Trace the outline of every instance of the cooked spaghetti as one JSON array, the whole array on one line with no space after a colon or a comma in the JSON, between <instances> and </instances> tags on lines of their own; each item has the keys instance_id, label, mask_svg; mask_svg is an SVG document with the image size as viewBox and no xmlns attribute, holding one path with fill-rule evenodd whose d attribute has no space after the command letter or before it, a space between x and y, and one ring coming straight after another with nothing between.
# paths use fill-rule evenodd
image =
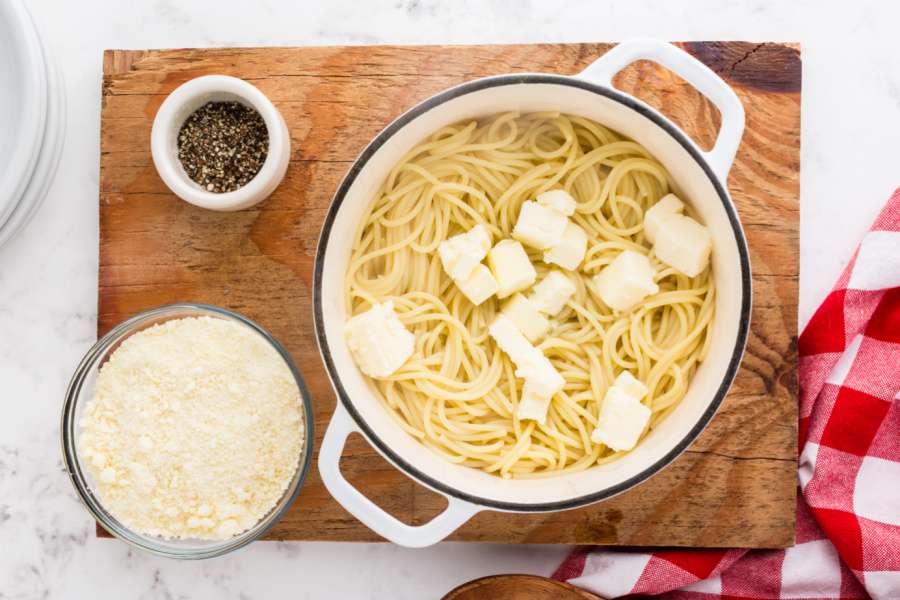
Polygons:
<instances>
[{"instance_id":1,"label":"cooked spaghetti","mask_svg":"<svg viewBox=\"0 0 900 600\"><path fill-rule=\"evenodd\" d=\"M675 187L669 172L640 145L591 120L575 116L544 112L526 114L506 113L444 127L404 155L385 180L356 232L346 278L346 300L349 314L356 315L390 299L404 325L415 334L415 352L404 365L387 377L371 379L381 400L403 429L446 460L506 477L519 478L550 476L614 460L623 454L591 440L605 392L619 373L628 369L650 390L642 401L652 412L642 438L674 409L685 394L695 370L708 351L714 307L714 285L709 266L692 279L657 260L643 231L644 212ZM564 388L552 397L545 424L515 416L523 385L512 362L487 333L502 304L495 296L475 307L444 271L436 249L442 241L482 223L496 240L509 238L522 203L545 191L563 188L577 200L577 209L571 220L588 233L588 250L578 270L567 273L576 285L576 291L555 319L552 331L537 345L565 380ZM660 290L628 311L613 311L598 297L590 279L625 249L648 255ZM527 250L540 280L550 269L536 249Z\"/></svg>"}]
</instances>

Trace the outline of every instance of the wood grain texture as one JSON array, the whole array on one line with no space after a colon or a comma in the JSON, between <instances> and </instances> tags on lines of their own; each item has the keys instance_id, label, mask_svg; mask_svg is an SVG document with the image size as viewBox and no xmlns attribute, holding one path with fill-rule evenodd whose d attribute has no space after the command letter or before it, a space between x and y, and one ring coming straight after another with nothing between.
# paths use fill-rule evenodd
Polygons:
<instances>
[{"instance_id":1,"label":"wood grain texture","mask_svg":"<svg viewBox=\"0 0 900 600\"><path fill-rule=\"evenodd\" d=\"M341 177L364 145L393 118L422 99L449 86L484 75L535 71L574 74L610 48L607 44L562 45L357 47L132 51L107 51L104 61L101 137L99 335L138 311L174 301L206 302L241 312L273 332L290 351L306 379L315 406L318 446L335 403L314 339L310 293L315 247L322 219ZM746 107L747 129L728 183L748 237L753 270L754 304L748 349L734 386L715 419L686 453L653 479L611 500L578 510L540 515L482 512L450 539L475 541L686 546L784 547L793 544L796 477L798 236L800 112L800 55L796 46L715 42L682 44L732 84ZM283 113L292 135L292 158L285 181L267 201L252 209L236 213L215 213L190 206L171 194L157 175L148 149L152 120L165 95L192 77L213 73L231 74L251 81L267 94ZM348 478L396 516L409 523L423 523L444 507L444 499L410 481L358 438L349 442L343 462ZM617 76L616 85L661 109L704 147L713 144L719 113L689 85L663 68L641 61ZM333 502L313 468L296 505L268 537L282 539L374 541L380 539Z\"/></svg>"},{"instance_id":2,"label":"wood grain texture","mask_svg":"<svg viewBox=\"0 0 900 600\"><path fill-rule=\"evenodd\" d=\"M534 575L495 575L477 579L466 583L454 589L442 598L442 600L605 600L599 596L566 583Z\"/></svg>"}]
</instances>

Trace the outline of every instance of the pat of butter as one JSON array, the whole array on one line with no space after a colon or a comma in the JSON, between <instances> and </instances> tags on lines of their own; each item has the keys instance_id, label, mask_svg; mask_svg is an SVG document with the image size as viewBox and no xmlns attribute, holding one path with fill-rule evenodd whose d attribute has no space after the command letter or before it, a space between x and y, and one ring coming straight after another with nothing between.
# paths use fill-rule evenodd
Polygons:
<instances>
[{"instance_id":1,"label":"pat of butter","mask_svg":"<svg viewBox=\"0 0 900 600\"><path fill-rule=\"evenodd\" d=\"M499 348L508 355L518 369L534 361L533 351L538 350L533 346L510 318L500 313L489 327L489 334L496 342Z\"/></svg>"},{"instance_id":2,"label":"pat of butter","mask_svg":"<svg viewBox=\"0 0 900 600\"><path fill-rule=\"evenodd\" d=\"M372 377L388 377L404 364L414 352L415 336L406 329L395 312L391 300L375 305L367 311L353 317L345 325L345 335L348 346L359 368L366 374Z\"/></svg>"},{"instance_id":3,"label":"pat of butter","mask_svg":"<svg viewBox=\"0 0 900 600\"><path fill-rule=\"evenodd\" d=\"M498 288L497 282L488 267L479 263L467 278L463 279L455 280L456 285L465 296L475 305L479 305L497 292Z\"/></svg>"},{"instance_id":4,"label":"pat of butter","mask_svg":"<svg viewBox=\"0 0 900 600\"><path fill-rule=\"evenodd\" d=\"M540 193L535 200L542 205L555 210L567 216L573 215L577 206L575 199L565 190L558 189Z\"/></svg>"},{"instance_id":5,"label":"pat of butter","mask_svg":"<svg viewBox=\"0 0 900 600\"><path fill-rule=\"evenodd\" d=\"M444 269L453 280L462 280L470 276L477 266L485 257L491 246L491 234L484 225L478 224L467 232L452 237L440 243L438 247L438 252Z\"/></svg>"},{"instance_id":6,"label":"pat of butter","mask_svg":"<svg viewBox=\"0 0 900 600\"><path fill-rule=\"evenodd\" d=\"M659 229L656 233L654 252L660 261L674 268L689 277L694 277L700 274L707 266L712 247L711 237L707 229L695 220L689 217L681 215L672 215L660 223Z\"/></svg>"},{"instance_id":7,"label":"pat of butter","mask_svg":"<svg viewBox=\"0 0 900 600\"><path fill-rule=\"evenodd\" d=\"M646 239L651 243L655 242L657 233L661 226L662 222L671 217L682 213L684 208L684 203L673 194L668 194L647 210L644 216L644 222L643 226Z\"/></svg>"},{"instance_id":8,"label":"pat of butter","mask_svg":"<svg viewBox=\"0 0 900 600\"><path fill-rule=\"evenodd\" d=\"M568 277L558 270L552 270L541 281L534 285L530 299L538 310L550 316L557 315L576 291L575 285Z\"/></svg>"},{"instance_id":9,"label":"pat of butter","mask_svg":"<svg viewBox=\"0 0 900 600\"><path fill-rule=\"evenodd\" d=\"M512 232L512 236L523 243L540 250L546 250L561 240L568 221L567 216L561 212L533 201L525 201L522 206L515 226Z\"/></svg>"},{"instance_id":10,"label":"pat of butter","mask_svg":"<svg viewBox=\"0 0 900 600\"><path fill-rule=\"evenodd\" d=\"M591 440L595 443L601 443L616 451L624 451L633 449L647 425L652 411L649 408L617 386L613 386L608 389L603 401L598 418L598 425L591 434Z\"/></svg>"},{"instance_id":11,"label":"pat of butter","mask_svg":"<svg viewBox=\"0 0 900 600\"><path fill-rule=\"evenodd\" d=\"M576 270L581 263L586 253L588 237L585 231L579 225L569 222L564 230L561 240L545 251L543 257L544 262L558 265L568 270Z\"/></svg>"},{"instance_id":12,"label":"pat of butter","mask_svg":"<svg viewBox=\"0 0 900 600\"><path fill-rule=\"evenodd\" d=\"M524 378L525 380L519 405L516 413L519 420L530 419L545 425L548 410L553 396L565 386L565 380L540 350L534 349L540 355L540 359L534 360L524 368L518 369L516 375Z\"/></svg>"},{"instance_id":13,"label":"pat of butter","mask_svg":"<svg viewBox=\"0 0 900 600\"><path fill-rule=\"evenodd\" d=\"M529 342L534 343L540 340L550 330L550 323L546 317L540 313L532 302L520 293L515 293L505 304L501 313L510 319L524 335Z\"/></svg>"},{"instance_id":14,"label":"pat of butter","mask_svg":"<svg viewBox=\"0 0 900 600\"><path fill-rule=\"evenodd\" d=\"M524 385L516 412L516 416L520 420L530 419L545 424L546 420L546 416L553 396L541 394L536 386L527 381Z\"/></svg>"},{"instance_id":15,"label":"pat of butter","mask_svg":"<svg viewBox=\"0 0 900 600\"><path fill-rule=\"evenodd\" d=\"M505 239L501 241L490 250L487 257L488 264L498 285L497 296L502 299L530 286L534 283L537 274L522 245L517 241Z\"/></svg>"},{"instance_id":16,"label":"pat of butter","mask_svg":"<svg viewBox=\"0 0 900 600\"><path fill-rule=\"evenodd\" d=\"M501 313L489 327L489 333L502 351L506 352L516 366L515 375L525 380L522 397L516 414L521 419L534 419L544 424L552 396L563 388L565 381L542 351L530 344L512 320Z\"/></svg>"},{"instance_id":17,"label":"pat of butter","mask_svg":"<svg viewBox=\"0 0 900 600\"><path fill-rule=\"evenodd\" d=\"M595 290L606 305L615 310L628 310L637 304L646 297L659 291L658 285L653 280L655 272L648 259L645 255L627 249L621 253L593 279Z\"/></svg>"},{"instance_id":18,"label":"pat of butter","mask_svg":"<svg viewBox=\"0 0 900 600\"><path fill-rule=\"evenodd\" d=\"M628 371L622 371L613 382L613 386L622 390L630 396L639 401L648 393L648 389L641 381L636 378Z\"/></svg>"},{"instance_id":19,"label":"pat of butter","mask_svg":"<svg viewBox=\"0 0 900 600\"><path fill-rule=\"evenodd\" d=\"M562 389L566 381L540 349L532 347L533 351L529 351L525 362L517 368L515 374L525 380L526 385L530 385L534 393L542 396L551 397Z\"/></svg>"}]
</instances>

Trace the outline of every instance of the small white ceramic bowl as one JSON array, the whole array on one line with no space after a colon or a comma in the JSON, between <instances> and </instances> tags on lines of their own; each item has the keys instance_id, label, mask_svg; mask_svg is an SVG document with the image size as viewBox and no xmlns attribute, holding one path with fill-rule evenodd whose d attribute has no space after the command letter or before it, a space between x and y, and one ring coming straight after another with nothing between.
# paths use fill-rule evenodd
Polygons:
<instances>
[{"instance_id":1,"label":"small white ceramic bowl","mask_svg":"<svg viewBox=\"0 0 900 600\"><path fill-rule=\"evenodd\" d=\"M176 88L162 104L153 122L151 137L151 150L154 163L159 174L171 191L187 202L206 209L221 211L235 211L251 207L268 197L281 182L286 172L290 157L290 138L286 124L281 114L271 101L256 87L241 79L222 75L208 75L193 79ZM208 102L227 102L236 101L257 111L262 117L268 130L269 144L267 157L260 171L250 182L233 192L221 193L209 192L188 177L178 157L177 138L182 125L193 112Z\"/></svg>"}]
</instances>

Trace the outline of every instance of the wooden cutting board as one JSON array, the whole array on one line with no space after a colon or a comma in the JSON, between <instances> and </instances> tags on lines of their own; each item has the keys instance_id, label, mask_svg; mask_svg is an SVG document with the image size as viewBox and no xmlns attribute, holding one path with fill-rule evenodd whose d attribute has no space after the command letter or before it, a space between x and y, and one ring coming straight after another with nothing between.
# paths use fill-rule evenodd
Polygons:
<instances>
[{"instance_id":1,"label":"wooden cutting board","mask_svg":"<svg viewBox=\"0 0 900 600\"><path fill-rule=\"evenodd\" d=\"M402 111L446 87L481 76L511 72L576 73L610 48L609 44L555 45L358 47L106 51L102 94L98 334L140 310L175 301L205 302L239 311L269 329L293 353L313 397L318 446L336 402L314 342L310 288L317 235L334 190L358 153L375 134ZM662 473L623 495L583 509L537 516L482 512L449 539L470 541L687 546L783 547L793 544L796 481L798 229L801 62L797 45L704 42L680 44L732 84L747 109L747 129L728 183L749 240L754 279L752 327L742 368L718 415L691 448ZM281 110L291 131L293 155L285 181L264 204L238 213L217 213L189 206L170 193L156 173L150 157L151 120L168 92L192 77L215 73L234 75L256 84ZM349 441L342 464L349 479L392 513L408 523L422 523L441 510L445 500L404 477L357 437ZM654 63L637 63L617 77L617 86L660 108L705 147L711 146L719 121L718 112L689 85ZM269 537L274 539L374 541L380 539L331 500L314 467L297 502Z\"/></svg>"}]
</instances>

